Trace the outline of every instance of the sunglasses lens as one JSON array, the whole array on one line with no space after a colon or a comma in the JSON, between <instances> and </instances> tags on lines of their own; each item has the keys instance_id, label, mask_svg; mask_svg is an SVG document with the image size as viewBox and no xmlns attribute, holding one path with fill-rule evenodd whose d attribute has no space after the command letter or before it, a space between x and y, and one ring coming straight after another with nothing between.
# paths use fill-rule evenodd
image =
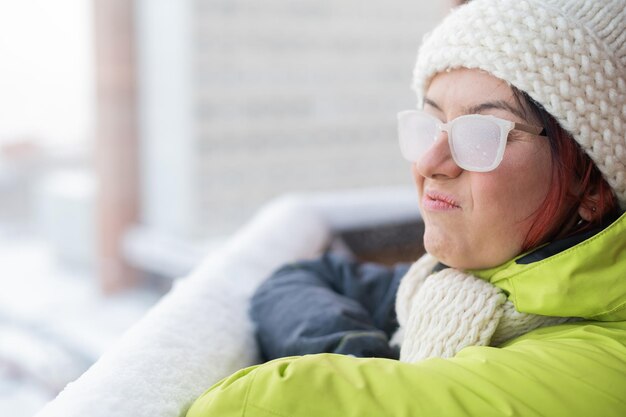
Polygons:
<instances>
[{"instance_id":1,"label":"sunglasses lens","mask_svg":"<svg viewBox=\"0 0 626 417\"><path fill-rule=\"evenodd\" d=\"M438 133L437 122L434 118L428 115L413 111L401 113L398 118L399 138L401 151L404 158L411 162L415 162L419 160L424 153L430 148L436 139Z\"/></svg>"},{"instance_id":2,"label":"sunglasses lens","mask_svg":"<svg viewBox=\"0 0 626 417\"><path fill-rule=\"evenodd\" d=\"M454 158L460 166L465 169L477 171L487 171L495 168L494 165L498 157L499 150L501 145L501 131L499 126L494 122L487 119L476 117L464 117L456 120L452 128L450 140L451 150Z\"/></svg>"}]
</instances>

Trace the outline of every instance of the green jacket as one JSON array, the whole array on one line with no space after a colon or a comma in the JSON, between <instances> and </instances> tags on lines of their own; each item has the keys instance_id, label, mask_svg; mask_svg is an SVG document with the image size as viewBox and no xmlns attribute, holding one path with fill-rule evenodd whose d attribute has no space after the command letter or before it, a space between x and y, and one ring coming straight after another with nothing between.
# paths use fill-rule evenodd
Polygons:
<instances>
[{"instance_id":1,"label":"green jacket","mask_svg":"<svg viewBox=\"0 0 626 417\"><path fill-rule=\"evenodd\" d=\"M504 290L519 311L554 316L582 317L579 322L538 329L498 347L467 347L452 359L429 359L413 365L387 359L365 359L329 354L285 358L242 370L216 384L199 398L188 412L187 417L228 416L257 417L442 416L524 416L567 416L626 416L626 214L603 231L584 241L555 255L533 259L534 254L522 256L494 269L472 272Z\"/></svg>"}]
</instances>

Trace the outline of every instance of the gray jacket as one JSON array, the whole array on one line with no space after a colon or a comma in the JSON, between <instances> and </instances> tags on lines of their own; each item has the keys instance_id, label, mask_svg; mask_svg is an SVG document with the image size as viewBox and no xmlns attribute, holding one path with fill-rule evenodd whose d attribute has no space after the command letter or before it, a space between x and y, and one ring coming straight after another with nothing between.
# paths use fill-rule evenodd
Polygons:
<instances>
[{"instance_id":1,"label":"gray jacket","mask_svg":"<svg viewBox=\"0 0 626 417\"><path fill-rule=\"evenodd\" d=\"M398 358L398 348L390 346L389 339L398 326L395 313L395 298L400 280L409 268L410 264L400 264L392 268L370 263L361 263L328 254L317 260L299 262L285 266L277 271L259 287L252 299L250 313L252 319L256 326L257 338L262 354L266 360L287 356L327 352L353 355L359 357L375 357Z\"/></svg>"}]
</instances>

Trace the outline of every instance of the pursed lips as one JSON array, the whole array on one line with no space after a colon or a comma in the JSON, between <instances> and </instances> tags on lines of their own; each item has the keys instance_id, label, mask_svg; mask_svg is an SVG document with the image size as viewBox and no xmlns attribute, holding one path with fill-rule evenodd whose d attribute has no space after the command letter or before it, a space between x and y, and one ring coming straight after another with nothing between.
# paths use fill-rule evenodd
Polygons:
<instances>
[{"instance_id":1,"label":"pursed lips","mask_svg":"<svg viewBox=\"0 0 626 417\"><path fill-rule=\"evenodd\" d=\"M444 211L449 210L460 209L461 207L455 198L449 195L440 192L430 191L425 192L422 201L423 208L427 210L434 211Z\"/></svg>"}]
</instances>

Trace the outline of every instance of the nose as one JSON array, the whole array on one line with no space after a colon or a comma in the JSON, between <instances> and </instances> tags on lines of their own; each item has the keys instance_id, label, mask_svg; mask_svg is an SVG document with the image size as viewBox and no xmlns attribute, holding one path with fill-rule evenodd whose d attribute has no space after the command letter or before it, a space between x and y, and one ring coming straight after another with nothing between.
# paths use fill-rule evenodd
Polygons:
<instances>
[{"instance_id":1,"label":"nose","mask_svg":"<svg viewBox=\"0 0 626 417\"><path fill-rule=\"evenodd\" d=\"M458 166L453 160L448 142L447 132L441 130L433 144L419 160L415 162L415 170L422 176L428 178L454 178L458 176L462 173L463 169Z\"/></svg>"}]
</instances>

